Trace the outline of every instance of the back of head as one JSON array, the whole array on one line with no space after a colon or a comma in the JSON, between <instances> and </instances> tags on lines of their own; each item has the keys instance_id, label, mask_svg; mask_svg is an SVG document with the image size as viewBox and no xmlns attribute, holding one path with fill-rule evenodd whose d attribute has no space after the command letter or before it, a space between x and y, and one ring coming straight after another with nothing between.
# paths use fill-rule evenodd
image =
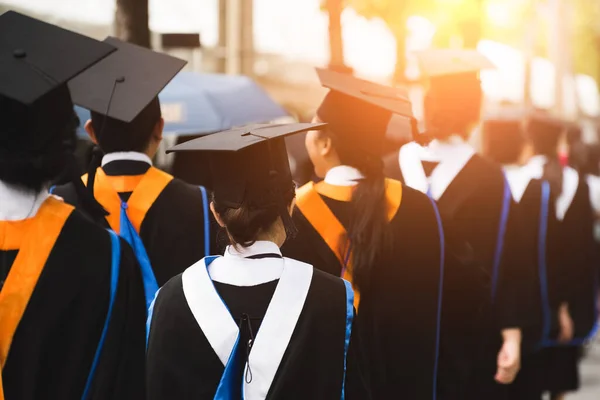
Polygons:
<instances>
[{"instance_id":1,"label":"back of head","mask_svg":"<svg viewBox=\"0 0 600 400\"><path fill-rule=\"evenodd\" d=\"M153 132L161 117L160 103L158 97L155 97L132 121L127 123L91 110L91 115L92 125L97 138L98 144L104 153L124 152L128 151L143 152L147 149L152 137Z\"/></svg>"},{"instance_id":2,"label":"back of head","mask_svg":"<svg viewBox=\"0 0 600 400\"><path fill-rule=\"evenodd\" d=\"M480 119L483 94L477 72L438 76L430 79L430 85L424 100L424 109L427 132L436 139L443 140L453 135L460 135L467 140L471 129Z\"/></svg>"},{"instance_id":3,"label":"back of head","mask_svg":"<svg viewBox=\"0 0 600 400\"><path fill-rule=\"evenodd\" d=\"M548 181L556 193L562 193L563 173L563 168L558 156L558 146L562 137L565 132L565 126L562 121L558 120L543 112L538 112L531 117L527 124L527 135L532 145L535 154L547 157L547 162L544 167L543 178Z\"/></svg>"},{"instance_id":4,"label":"back of head","mask_svg":"<svg viewBox=\"0 0 600 400\"><path fill-rule=\"evenodd\" d=\"M43 96L30 105L24 105L0 95L0 115L3 121L2 132L0 136L0 180L32 190L39 191L44 185L56 180L66 167L76 142L76 129L78 121L71 102L67 85L61 85Z\"/></svg>"},{"instance_id":5,"label":"back of head","mask_svg":"<svg viewBox=\"0 0 600 400\"><path fill-rule=\"evenodd\" d=\"M485 120L482 127L483 141L483 151L485 156L494 161L501 164L515 164L519 162L525 144L520 120Z\"/></svg>"}]
</instances>

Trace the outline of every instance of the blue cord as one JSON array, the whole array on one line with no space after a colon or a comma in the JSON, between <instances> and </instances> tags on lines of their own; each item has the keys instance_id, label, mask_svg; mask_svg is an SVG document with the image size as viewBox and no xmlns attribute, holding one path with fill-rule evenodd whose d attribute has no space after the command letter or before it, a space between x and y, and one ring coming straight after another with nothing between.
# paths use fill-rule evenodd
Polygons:
<instances>
[{"instance_id":1,"label":"blue cord","mask_svg":"<svg viewBox=\"0 0 600 400\"><path fill-rule=\"evenodd\" d=\"M205 257L210 256L210 227L209 212L208 195L206 190L203 186L199 186L202 196L203 203L204 221L204 237Z\"/></svg>"},{"instance_id":2,"label":"blue cord","mask_svg":"<svg viewBox=\"0 0 600 400\"><path fill-rule=\"evenodd\" d=\"M439 363L440 341L442 308L443 286L445 263L445 238L440 214L437 206L434 200L430 197L429 197L433 207L437 222L440 240L440 271L438 295L437 327L436 332L436 339L435 358L433 388L433 400L437 400L437 382Z\"/></svg>"}]
</instances>

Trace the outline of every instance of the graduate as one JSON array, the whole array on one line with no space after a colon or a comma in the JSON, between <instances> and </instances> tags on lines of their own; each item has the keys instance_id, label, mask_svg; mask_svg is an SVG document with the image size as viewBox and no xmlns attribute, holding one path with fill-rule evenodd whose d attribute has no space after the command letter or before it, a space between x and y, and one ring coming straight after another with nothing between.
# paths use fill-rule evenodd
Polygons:
<instances>
[{"instance_id":1,"label":"graduate","mask_svg":"<svg viewBox=\"0 0 600 400\"><path fill-rule=\"evenodd\" d=\"M499 115L485 120L482 126L483 142L483 155L503 166L516 205L513 209L518 210L520 218L522 249L522 257L528 257L533 267L530 295L521 307L529 307L530 315L527 326L523 327L522 367L510 390L508 398L516 400L541 400L544 370L547 366L542 347L545 336L560 340L568 340L570 327L564 324L559 327L560 322L567 322L561 315L564 311L560 296L563 291L564 276L570 272L564 270L565 251L560 232L560 223L556 216L555 208L551 206L555 201L557 193L553 193L548 181L543 180L542 176L529 173L522 163L528 154L523 126L525 125L526 115L521 112L510 115Z\"/></svg>"},{"instance_id":2,"label":"graduate","mask_svg":"<svg viewBox=\"0 0 600 400\"><path fill-rule=\"evenodd\" d=\"M0 400L83 399L144 399L144 377L145 347L144 336L145 308L142 281L133 253L124 241L93 223L83 215L48 192L49 184L64 171L69 173L82 197L86 192L80 180L73 151L75 146L75 114L66 81L116 50L112 46L10 11L0 16L0 117L2 121L0 138ZM102 208L90 198L84 196L81 203L90 214L104 214Z\"/></svg>"},{"instance_id":3,"label":"graduate","mask_svg":"<svg viewBox=\"0 0 600 400\"><path fill-rule=\"evenodd\" d=\"M393 118L412 119L411 103L396 90L332 71L317 69L321 84L330 89L316 113L315 122L325 122L329 125L320 131L310 131L306 138L306 146L317 176L324 180L319 183L309 183L298 190L297 206L292 217L299 230L297 238L288 240L283 248L283 254L312 264L335 276L340 276L352 283L355 290L355 305L358 309L357 326L360 337L360 369L373 399L405 398L414 399L435 399L439 362L441 304L444 262L444 242L442 226L435 205L427 196L384 177L381 155L387 145L386 136L387 126ZM349 374L347 383L360 382L360 377ZM467 302L456 306L467 314L469 306ZM452 315L452 310L448 308L446 316Z\"/></svg>"},{"instance_id":4,"label":"graduate","mask_svg":"<svg viewBox=\"0 0 600 400\"><path fill-rule=\"evenodd\" d=\"M598 266L600 262L594 240L593 219L594 212L586 179L571 168L561 165L558 155L558 147L566 127L563 122L546 114L538 112L531 116L528 122L527 133L532 146L534 155L520 171L520 181L531 178L544 180L548 187L547 191L555 194L554 199L550 199L547 212L559 221L559 238L552 241L548 238L547 246L555 246L557 253L553 257L561 264L559 272L554 277L549 265L546 281L542 280L540 286L544 289L542 297L546 322L543 330L541 360L543 366L542 373L541 390L550 392L552 399L563 399L566 392L578 390L580 384L578 366L581 351L580 346L595 332L598 313L596 307L598 280ZM553 226L550 219L548 227ZM549 257L547 263L554 261Z\"/></svg>"},{"instance_id":5,"label":"graduate","mask_svg":"<svg viewBox=\"0 0 600 400\"><path fill-rule=\"evenodd\" d=\"M209 254L212 242L206 188L189 185L152 166L152 160L162 139L163 120L157 95L185 64L185 61L108 37L104 42L117 48L115 52L69 83L75 103L91 110L91 118L84 126L93 142L97 143L105 156L100 155L101 166L92 165L90 173L82 178L97 200L109 213L104 223L122 236L132 245L142 268L148 306L160 286L199 259ZM80 204L72 185L55 188L55 193L74 205Z\"/></svg>"},{"instance_id":6,"label":"graduate","mask_svg":"<svg viewBox=\"0 0 600 400\"><path fill-rule=\"evenodd\" d=\"M344 384L353 318L353 292L349 283L322 272L310 265L282 256L280 246L295 230L290 214L294 206L295 188L289 167L284 137L311 129L321 129L322 124L256 125L207 136L178 145L170 150L175 152L196 151L208 152L211 173L215 182L211 210L218 222L225 230L230 242L223 255L203 258L169 281L159 292L153 306L148 353L148 399L304 399L344 399Z\"/></svg>"},{"instance_id":7,"label":"graduate","mask_svg":"<svg viewBox=\"0 0 600 400\"><path fill-rule=\"evenodd\" d=\"M427 145L411 142L385 158L387 176L401 180L408 186L430 195L437 203L444 222L469 243L476 259L485 271L487 292L480 300L482 315L470 324L479 331L477 340L469 344L470 354L464 356L472 368L466 399L488 399L505 398L508 384L513 381L519 369L521 337L520 328L528 316L519 303L521 295L527 290L523 285L528 282L519 275L532 269L520 258L518 221L510 191L501 167L484 159L467 142L472 128L478 123L483 95L478 77L479 69L491 67L491 63L482 55L472 50L431 50L417 54L422 68L430 80L424 103L427 134L421 137L422 141L431 141Z\"/></svg>"}]
</instances>

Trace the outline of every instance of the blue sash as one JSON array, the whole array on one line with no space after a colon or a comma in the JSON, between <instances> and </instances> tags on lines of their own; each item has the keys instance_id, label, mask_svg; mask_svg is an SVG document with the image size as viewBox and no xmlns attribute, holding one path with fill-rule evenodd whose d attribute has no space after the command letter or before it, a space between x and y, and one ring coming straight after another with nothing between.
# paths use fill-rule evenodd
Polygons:
<instances>
[{"instance_id":1,"label":"blue sash","mask_svg":"<svg viewBox=\"0 0 600 400\"><path fill-rule=\"evenodd\" d=\"M347 357L351 335L353 321L354 315L354 292L351 283L345 280L343 280L346 290L346 329L345 333L344 356L344 373L342 387L341 400L345 400L345 387L346 377L347 361Z\"/></svg>"},{"instance_id":2,"label":"blue sash","mask_svg":"<svg viewBox=\"0 0 600 400\"><path fill-rule=\"evenodd\" d=\"M491 292L492 302L495 302L496 296L500 266L504 247L504 242L510 208L511 194L509 186L505 176L503 174L503 200L499 224L497 240L493 263L492 273Z\"/></svg>"},{"instance_id":3,"label":"blue sash","mask_svg":"<svg viewBox=\"0 0 600 400\"><path fill-rule=\"evenodd\" d=\"M437 222L440 241L440 271L438 295L438 305L436 329L435 362L434 366L433 387L432 399L436 400L437 396L437 387L439 363L440 342L441 326L442 305L443 293L443 285L445 265L445 239L442 221L436 202L432 199L428 190L428 194L433 207Z\"/></svg>"},{"instance_id":4,"label":"blue sash","mask_svg":"<svg viewBox=\"0 0 600 400\"><path fill-rule=\"evenodd\" d=\"M110 296L109 305L104 325L89 374L85 386L82 397L82 400L86 400L88 398L100 357L101 356L109 325L115 300L119 277L121 251L119 237L114 232L109 230L112 248L111 263Z\"/></svg>"}]
</instances>

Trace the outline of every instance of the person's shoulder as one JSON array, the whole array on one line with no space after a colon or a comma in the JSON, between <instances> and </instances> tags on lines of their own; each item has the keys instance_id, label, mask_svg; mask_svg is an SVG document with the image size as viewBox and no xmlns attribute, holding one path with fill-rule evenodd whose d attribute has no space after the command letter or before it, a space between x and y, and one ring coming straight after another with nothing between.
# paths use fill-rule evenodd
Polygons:
<instances>
[{"instance_id":1,"label":"person's shoulder","mask_svg":"<svg viewBox=\"0 0 600 400\"><path fill-rule=\"evenodd\" d=\"M60 197L62 199L67 203L72 205L77 206L78 200L77 194L75 190L75 187L73 183L65 183L67 184L58 185L51 187L51 193L56 196Z\"/></svg>"},{"instance_id":2,"label":"person's shoulder","mask_svg":"<svg viewBox=\"0 0 600 400\"><path fill-rule=\"evenodd\" d=\"M77 236L78 242L80 242L90 249L104 250L107 244L110 244L110 236L108 231L100 226L90 219L90 217L75 208L70 215L63 229L64 232Z\"/></svg>"},{"instance_id":3,"label":"person's shoulder","mask_svg":"<svg viewBox=\"0 0 600 400\"><path fill-rule=\"evenodd\" d=\"M392 221L406 217L412 217L422 218L428 216L434 216L435 210L433 201L427 194L403 184L402 187L402 197L398 211Z\"/></svg>"},{"instance_id":4,"label":"person's shoulder","mask_svg":"<svg viewBox=\"0 0 600 400\"><path fill-rule=\"evenodd\" d=\"M174 177L165 188L157 200L158 204L161 204L161 209L165 207L172 213L187 215L203 215L204 205L206 199L206 206L210 201L209 192L205 189L204 194L200 186L192 185ZM205 193L206 198L203 198Z\"/></svg>"}]
</instances>

